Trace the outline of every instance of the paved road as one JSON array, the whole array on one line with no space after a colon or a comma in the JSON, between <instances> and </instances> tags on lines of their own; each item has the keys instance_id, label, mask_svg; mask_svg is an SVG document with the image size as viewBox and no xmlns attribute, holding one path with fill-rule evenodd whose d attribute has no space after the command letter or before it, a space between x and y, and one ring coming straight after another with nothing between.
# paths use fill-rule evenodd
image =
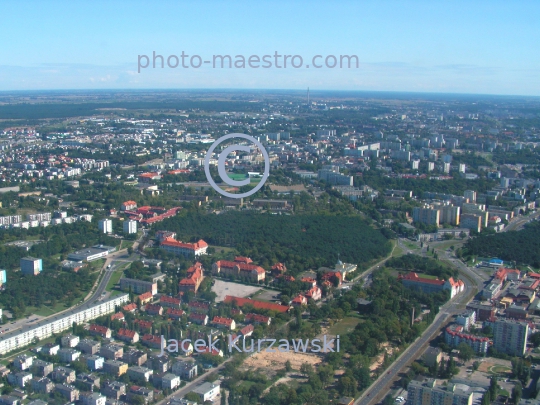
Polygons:
<instances>
[{"instance_id":1,"label":"paved road","mask_svg":"<svg viewBox=\"0 0 540 405\"><path fill-rule=\"evenodd\" d=\"M8 332L1 335L0 339L5 339L12 335L19 334L21 330L23 331L32 329L38 326L44 325L48 323L52 320L57 319L65 314L70 314L78 312L82 309L86 309L92 306L101 298L114 271L122 262L131 261L135 261L140 256L133 254L128 258L127 249L123 249L123 250L115 252L109 255L101 271L105 273L99 282L93 293L89 294L83 303L79 303L67 309L47 317L42 318L37 322L26 324L19 328L11 330ZM143 230L143 235L134 244L134 251L145 234ZM110 263L111 267L107 268Z\"/></svg>"},{"instance_id":2,"label":"paved road","mask_svg":"<svg viewBox=\"0 0 540 405\"><path fill-rule=\"evenodd\" d=\"M539 217L540 215L540 210L538 210L538 211L527 216L521 216L511 221L503 230L503 232L510 231L518 230L522 228L525 224L531 220Z\"/></svg>"},{"instance_id":3,"label":"paved road","mask_svg":"<svg viewBox=\"0 0 540 405\"><path fill-rule=\"evenodd\" d=\"M442 306L433 323L425 330L423 334L414 341L388 369L364 392L362 396L355 401L353 405L371 405L379 402L386 396L402 369L415 359L419 357L424 348L433 337L438 334L447 321L449 317L462 311L463 307L467 303L470 292L482 290L484 283L484 279L466 266L460 261L448 257L448 253L444 252L448 259L457 267L460 272L466 276L462 278L466 287L463 292L452 300Z\"/></svg>"}]
</instances>

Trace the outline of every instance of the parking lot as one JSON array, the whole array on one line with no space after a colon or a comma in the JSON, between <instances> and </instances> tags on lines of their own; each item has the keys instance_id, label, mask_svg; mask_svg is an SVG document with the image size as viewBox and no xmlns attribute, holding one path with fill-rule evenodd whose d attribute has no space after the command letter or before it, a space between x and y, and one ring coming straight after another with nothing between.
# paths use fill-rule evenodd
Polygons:
<instances>
[{"instance_id":1,"label":"parking lot","mask_svg":"<svg viewBox=\"0 0 540 405\"><path fill-rule=\"evenodd\" d=\"M260 287L243 285L238 283L222 281L223 280L215 280L215 283L212 287L212 291L217 294L216 302L222 302L225 298L228 295L240 297L246 297L260 290L262 288Z\"/></svg>"}]
</instances>

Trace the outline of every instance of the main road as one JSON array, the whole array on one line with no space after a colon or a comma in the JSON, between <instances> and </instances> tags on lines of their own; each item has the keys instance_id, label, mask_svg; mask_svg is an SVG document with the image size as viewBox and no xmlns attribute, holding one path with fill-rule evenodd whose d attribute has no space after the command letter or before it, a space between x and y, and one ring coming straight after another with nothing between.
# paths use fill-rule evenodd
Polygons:
<instances>
[{"instance_id":1,"label":"main road","mask_svg":"<svg viewBox=\"0 0 540 405\"><path fill-rule=\"evenodd\" d=\"M449 317L461 312L469 300L470 295L482 289L486 280L465 265L459 260L449 257L445 250L445 256L460 272L465 285L464 291L441 307L439 312L431 324L398 358L354 403L354 405L372 405L377 403L383 399L388 393L395 380L403 368L409 365L412 361L420 356L421 352L432 338L439 333L441 329L446 323Z\"/></svg>"}]
</instances>

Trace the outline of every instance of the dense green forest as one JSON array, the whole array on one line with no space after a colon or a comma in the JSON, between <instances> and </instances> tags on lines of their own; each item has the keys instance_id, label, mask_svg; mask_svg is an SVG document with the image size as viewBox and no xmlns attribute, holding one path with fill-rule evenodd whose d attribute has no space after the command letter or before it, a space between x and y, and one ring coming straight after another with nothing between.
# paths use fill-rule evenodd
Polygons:
<instances>
[{"instance_id":1,"label":"dense green forest","mask_svg":"<svg viewBox=\"0 0 540 405\"><path fill-rule=\"evenodd\" d=\"M59 118L85 116L103 113L100 109L116 109L121 108L130 110L167 109L178 109L182 110L197 109L208 111L257 111L261 108L257 103L226 101L193 101L185 100L162 102L164 101L110 102L76 103L36 103L32 104L28 103L10 104L0 106L0 119L30 119Z\"/></svg>"},{"instance_id":2,"label":"dense green forest","mask_svg":"<svg viewBox=\"0 0 540 405\"><path fill-rule=\"evenodd\" d=\"M413 271L438 277L440 279L448 280L451 277L458 278L458 271L440 261L427 257L422 257L418 255L409 254L391 258L385 264L385 266L404 272Z\"/></svg>"},{"instance_id":3,"label":"dense green forest","mask_svg":"<svg viewBox=\"0 0 540 405\"><path fill-rule=\"evenodd\" d=\"M474 255L484 257L496 257L508 261L515 261L521 264L527 264L537 268L540 267L540 223L534 222L529 224L522 230L489 235L480 235L475 238L468 241L464 248L463 254L466 256Z\"/></svg>"},{"instance_id":4,"label":"dense green forest","mask_svg":"<svg viewBox=\"0 0 540 405\"><path fill-rule=\"evenodd\" d=\"M254 261L267 269L277 262L283 262L292 273L309 269L316 269L322 266L332 266L338 261L338 255L344 262L364 264L374 259L386 256L391 251L391 243L380 231L373 228L360 216L322 215L278 215L231 211L217 215L196 212L187 210L176 217L170 218L156 225L156 229L176 231L179 239L186 241L194 241L202 238L211 245L235 247L242 255L251 257Z\"/></svg>"}]
</instances>

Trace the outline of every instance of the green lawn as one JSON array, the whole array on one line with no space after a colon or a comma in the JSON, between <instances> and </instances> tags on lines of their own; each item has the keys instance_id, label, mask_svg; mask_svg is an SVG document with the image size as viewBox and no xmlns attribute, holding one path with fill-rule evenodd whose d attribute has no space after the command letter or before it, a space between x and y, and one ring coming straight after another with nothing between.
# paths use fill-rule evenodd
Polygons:
<instances>
[{"instance_id":1,"label":"green lawn","mask_svg":"<svg viewBox=\"0 0 540 405\"><path fill-rule=\"evenodd\" d=\"M48 306L44 306L40 308L31 307L27 307L27 309L26 313L29 314L33 314L43 316L49 316L61 311L68 309L67 308L65 304L66 303L60 302L53 307Z\"/></svg>"},{"instance_id":2,"label":"green lawn","mask_svg":"<svg viewBox=\"0 0 540 405\"><path fill-rule=\"evenodd\" d=\"M123 272L123 268L122 270L119 269L115 271L111 277L106 287L106 291L111 291L119 281L122 276Z\"/></svg>"},{"instance_id":3,"label":"green lawn","mask_svg":"<svg viewBox=\"0 0 540 405\"><path fill-rule=\"evenodd\" d=\"M133 246L134 241L128 240L122 240L120 245L119 250L126 249Z\"/></svg>"},{"instance_id":4,"label":"green lawn","mask_svg":"<svg viewBox=\"0 0 540 405\"><path fill-rule=\"evenodd\" d=\"M333 335L343 335L350 332L354 330L354 329L362 320L356 317L346 317L339 322L335 324L329 329L328 334Z\"/></svg>"}]
</instances>

